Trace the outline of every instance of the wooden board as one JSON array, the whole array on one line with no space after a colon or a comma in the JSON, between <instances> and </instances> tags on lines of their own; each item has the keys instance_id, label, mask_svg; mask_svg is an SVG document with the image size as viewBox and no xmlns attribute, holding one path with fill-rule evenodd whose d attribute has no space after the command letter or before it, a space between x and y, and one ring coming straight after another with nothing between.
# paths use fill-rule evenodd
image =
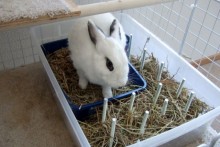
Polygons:
<instances>
[{"instance_id":1,"label":"wooden board","mask_svg":"<svg viewBox=\"0 0 220 147\"><path fill-rule=\"evenodd\" d=\"M201 66L207 64L211 63L213 61L220 60L220 53L219 53L206 57L193 61L192 61L189 63L195 67Z\"/></svg>"},{"instance_id":2,"label":"wooden board","mask_svg":"<svg viewBox=\"0 0 220 147\"><path fill-rule=\"evenodd\" d=\"M35 25L47 23L56 21L66 19L73 17L78 16L82 13L81 12L76 4L71 0L65 0L69 5L70 9L70 13L66 14L55 15L54 17L51 17L47 15L45 16L39 16L39 17L35 19L25 18L18 19L14 21L6 22L0 22L0 30L4 30L16 28L21 27Z\"/></svg>"}]
</instances>

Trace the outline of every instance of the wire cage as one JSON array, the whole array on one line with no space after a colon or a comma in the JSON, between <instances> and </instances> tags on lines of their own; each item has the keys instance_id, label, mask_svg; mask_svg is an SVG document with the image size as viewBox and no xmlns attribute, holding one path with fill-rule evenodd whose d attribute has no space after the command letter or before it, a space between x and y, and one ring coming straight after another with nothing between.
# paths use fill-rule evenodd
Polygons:
<instances>
[{"instance_id":1,"label":"wire cage","mask_svg":"<svg viewBox=\"0 0 220 147\"><path fill-rule=\"evenodd\" d=\"M180 0L171 2L131 9L114 12L115 14L122 13L128 14L158 37L186 60L193 66L208 78L216 85L220 87L220 0ZM25 27L21 28L15 28L13 29L0 31L0 71L11 69L21 66L40 61L38 53L38 49L34 44L34 40L30 33L30 27ZM81 5L91 4L99 2L110 1L108 0L75 0L76 4ZM218 118L216 122L219 122Z\"/></svg>"},{"instance_id":2,"label":"wire cage","mask_svg":"<svg viewBox=\"0 0 220 147\"><path fill-rule=\"evenodd\" d=\"M220 76L216 71L220 69L220 62L218 61L220 57L220 17L219 15L220 11L220 5L219 1L215 0L203 1L205 0L197 0L193 1L187 0L182 0L184 1L179 1L168 3L147 7L122 11L130 15L151 31L159 37L187 60L194 66L211 80L217 85L220 86Z\"/></svg>"}]
</instances>

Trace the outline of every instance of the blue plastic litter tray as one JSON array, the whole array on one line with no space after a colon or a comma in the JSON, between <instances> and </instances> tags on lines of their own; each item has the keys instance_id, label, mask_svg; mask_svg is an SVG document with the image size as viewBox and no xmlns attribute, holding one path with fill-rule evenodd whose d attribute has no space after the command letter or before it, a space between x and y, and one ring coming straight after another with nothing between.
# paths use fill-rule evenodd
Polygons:
<instances>
[{"instance_id":1,"label":"blue plastic litter tray","mask_svg":"<svg viewBox=\"0 0 220 147\"><path fill-rule=\"evenodd\" d=\"M103 101L97 101L93 103L90 103L83 105L80 106L75 104L71 101L69 96L63 91L64 94L73 112L78 120L84 120L91 114L95 113L95 108L103 105ZM109 98L109 102L110 101L118 100L124 98L129 97L132 93L133 92L137 93L146 88L147 84L146 82L134 67L129 63L129 76L128 80L131 79L132 79L132 83L133 85L137 85L138 88L132 90L122 94L117 95L111 98ZM59 40L47 43L41 45L41 47L43 51L45 56L54 52L62 48L64 48L68 47L68 39L61 39L63 40ZM129 42L129 38L127 36L127 42ZM128 46L129 45L125 46L128 47Z\"/></svg>"}]
</instances>

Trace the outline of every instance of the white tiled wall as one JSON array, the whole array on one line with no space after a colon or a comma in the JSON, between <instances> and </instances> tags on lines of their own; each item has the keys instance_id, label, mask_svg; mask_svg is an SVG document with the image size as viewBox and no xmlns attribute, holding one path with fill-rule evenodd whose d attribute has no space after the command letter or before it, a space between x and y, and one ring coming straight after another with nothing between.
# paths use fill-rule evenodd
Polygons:
<instances>
[{"instance_id":1,"label":"white tiled wall","mask_svg":"<svg viewBox=\"0 0 220 147\"><path fill-rule=\"evenodd\" d=\"M0 34L0 70L9 69L17 67L39 61L39 59L37 55L37 51L34 50L32 46L32 41L31 36L29 30L29 28L24 28L20 29L16 29L8 31L1 31Z\"/></svg>"}]
</instances>

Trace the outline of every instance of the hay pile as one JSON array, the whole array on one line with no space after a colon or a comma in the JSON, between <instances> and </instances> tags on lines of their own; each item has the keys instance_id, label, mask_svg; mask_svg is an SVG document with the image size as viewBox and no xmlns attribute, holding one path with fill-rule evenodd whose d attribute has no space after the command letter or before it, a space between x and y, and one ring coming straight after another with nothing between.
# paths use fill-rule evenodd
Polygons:
<instances>
[{"instance_id":1,"label":"hay pile","mask_svg":"<svg viewBox=\"0 0 220 147\"><path fill-rule=\"evenodd\" d=\"M210 110L210 109L207 105L196 98L192 102L188 114L183 111L187 102L189 91L184 88L179 98L176 97L176 91L179 85L180 84L173 80L174 74L173 76L169 75L168 71L163 71L161 81L164 84L156 105L153 105L153 97L157 88L158 81L156 81L156 77L158 66L158 61L151 54L147 59L143 71L141 71L142 76L146 79L148 85L146 90L137 95L134 105L134 109L132 113L128 112L130 98L126 98L113 104L109 102L107 114L107 120L103 125L101 122L102 112L102 108L97 108L97 113L93 115L87 120L82 122L80 120L79 122L92 147L93 146L108 146L108 142L110 137L111 122L112 118L117 118L117 123L114 141L114 145L123 146L133 144L139 140L142 140L156 135L180 125ZM50 65L56 76L61 86L67 94L71 97L75 97L79 100L78 104L81 104L94 98L101 97L100 87L96 86L93 90L94 85L85 90L79 90L76 72L72 67L72 63L68 56L69 53L67 49L63 49L51 55L48 58ZM150 111L145 132L142 136L139 133L144 111ZM161 113L161 109L165 98L169 99L169 103L167 109L166 114L162 116ZM132 57L131 60L132 63L138 70L140 65L139 61L137 57Z\"/></svg>"}]
</instances>

